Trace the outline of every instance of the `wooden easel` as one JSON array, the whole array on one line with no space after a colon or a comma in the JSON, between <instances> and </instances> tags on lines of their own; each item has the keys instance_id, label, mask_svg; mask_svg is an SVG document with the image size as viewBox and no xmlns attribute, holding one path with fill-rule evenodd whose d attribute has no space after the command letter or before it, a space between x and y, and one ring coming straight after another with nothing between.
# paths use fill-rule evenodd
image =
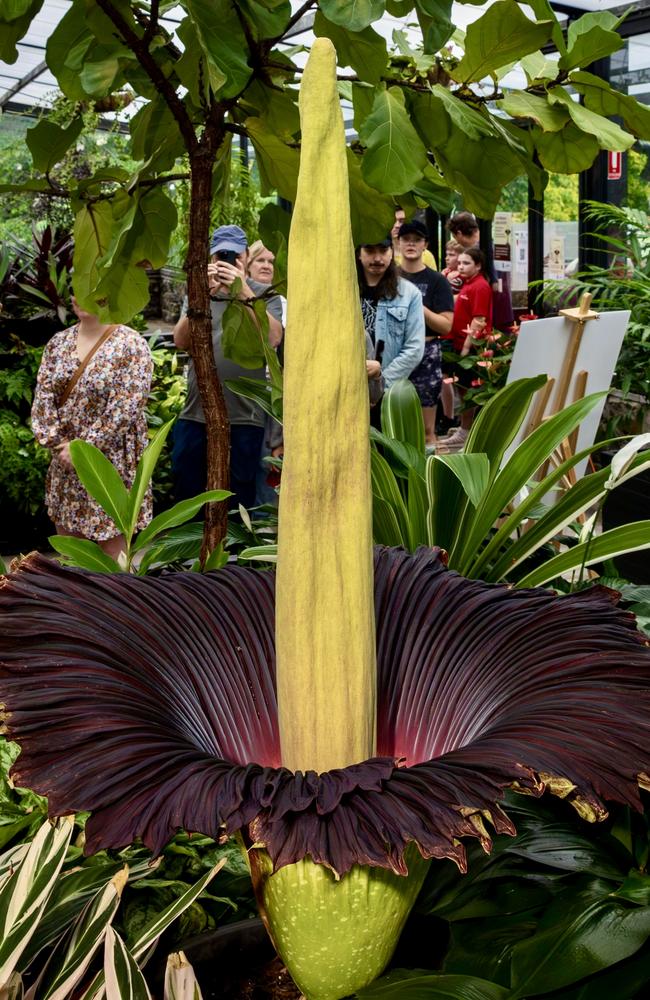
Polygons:
<instances>
[{"instance_id":1,"label":"wooden easel","mask_svg":"<svg viewBox=\"0 0 650 1000\"><path fill-rule=\"evenodd\" d=\"M555 379L549 379L539 392L537 401L526 430L526 437L545 420L559 412L566 406L572 384L573 384L573 402L584 397L588 376L588 370L581 370L576 373L575 369L584 331L588 321L599 318L599 313L590 309L592 297L591 293L584 293L578 307L560 310L558 314L567 318L573 325L567 344L564 361L552 410L547 413L546 408L554 387ZM565 461L575 453L579 429L577 428L558 446L559 464ZM550 456L541 467L538 477L540 481L547 475L549 465L554 456ZM575 472L572 468L566 476L570 486L576 482Z\"/></svg>"}]
</instances>

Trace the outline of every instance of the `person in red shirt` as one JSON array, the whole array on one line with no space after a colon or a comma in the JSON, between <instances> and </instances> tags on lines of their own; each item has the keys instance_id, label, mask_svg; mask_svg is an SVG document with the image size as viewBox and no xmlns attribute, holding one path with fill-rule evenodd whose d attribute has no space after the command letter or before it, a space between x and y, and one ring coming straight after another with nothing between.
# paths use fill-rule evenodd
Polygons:
<instances>
[{"instance_id":1,"label":"person in red shirt","mask_svg":"<svg viewBox=\"0 0 650 1000\"><path fill-rule=\"evenodd\" d=\"M485 274L485 258L481 250L476 247L467 247L458 257L457 268L463 279L463 284L455 300L454 313L451 334L451 345L454 351L464 357L469 354L472 346L472 340L486 336L492 331L492 290ZM474 417L474 409L464 409L461 415L461 426L440 442L440 451L456 451L463 447ZM460 395L464 396L471 383L473 376L472 371L456 363L446 368L445 374L454 376L457 380L456 386Z\"/></svg>"}]
</instances>

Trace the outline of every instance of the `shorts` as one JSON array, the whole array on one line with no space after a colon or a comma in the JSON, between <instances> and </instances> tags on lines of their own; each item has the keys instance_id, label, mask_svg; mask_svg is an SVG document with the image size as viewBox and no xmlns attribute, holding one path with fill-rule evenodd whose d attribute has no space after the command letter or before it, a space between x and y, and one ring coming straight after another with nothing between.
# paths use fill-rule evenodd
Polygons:
<instances>
[{"instance_id":1,"label":"shorts","mask_svg":"<svg viewBox=\"0 0 650 1000\"><path fill-rule=\"evenodd\" d=\"M424 356L422 360L409 376L410 380L415 386L422 407L432 407L436 405L440 395L442 380L442 369L441 365L442 353L440 339L425 340Z\"/></svg>"}]
</instances>

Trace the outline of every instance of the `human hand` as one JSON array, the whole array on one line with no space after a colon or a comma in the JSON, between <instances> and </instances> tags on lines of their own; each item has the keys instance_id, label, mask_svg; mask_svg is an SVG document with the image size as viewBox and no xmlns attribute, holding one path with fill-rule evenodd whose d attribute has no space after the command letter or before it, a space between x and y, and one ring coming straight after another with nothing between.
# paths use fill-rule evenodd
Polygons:
<instances>
[{"instance_id":1,"label":"human hand","mask_svg":"<svg viewBox=\"0 0 650 1000\"><path fill-rule=\"evenodd\" d=\"M379 379L381 376L381 363L377 360L372 359L370 360L366 360L366 367L367 375L368 379Z\"/></svg>"},{"instance_id":2,"label":"human hand","mask_svg":"<svg viewBox=\"0 0 650 1000\"><path fill-rule=\"evenodd\" d=\"M231 264L226 261L218 260L212 265L208 266L214 268L214 274L220 285L225 291L230 291L234 282L238 279L241 281L241 287L238 293L238 298L245 301L251 298L254 298L254 294L247 284L245 268L242 260L237 258L235 264Z\"/></svg>"},{"instance_id":3,"label":"human hand","mask_svg":"<svg viewBox=\"0 0 650 1000\"><path fill-rule=\"evenodd\" d=\"M70 453L70 442L64 441L53 449L54 455L61 463L65 467L70 469L74 468Z\"/></svg>"}]
</instances>

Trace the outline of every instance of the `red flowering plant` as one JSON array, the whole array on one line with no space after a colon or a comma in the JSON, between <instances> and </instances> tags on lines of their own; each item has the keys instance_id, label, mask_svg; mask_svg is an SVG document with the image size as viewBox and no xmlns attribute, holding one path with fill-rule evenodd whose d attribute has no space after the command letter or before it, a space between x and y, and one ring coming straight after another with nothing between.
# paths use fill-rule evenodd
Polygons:
<instances>
[{"instance_id":1,"label":"red flowering plant","mask_svg":"<svg viewBox=\"0 0 650 1000\"><path fill-rule=\"evenodd\" d=\"M432 859L450 858L464 871L468 838L491 850L491 831L515 835L515 826L502 804L506 789L561 795L587 820L603 819L608 799L640 809L639 785L650 785L650 650L612 593L602 588L564 597L540 590L516 590L464 578L448 569L441 550L373 549L365 348L349 219L344 135L332 44L325 37L315 41L303 79L301 173L290 238L284 410L285 457L280 511L277 573L229 565L211 574L171 573L156 577L79 571L37 556L28 558L0 587L0 690L8 733L23 749L14 769L15 780L48 796L52 816L88 809L87 851L142 841L156 854L179 827L222 839L238 832L249 862L258 905L277 948L307 1000L339 1000L368 984L385 967ZM326 282L331 296L324 310L321 289Z\"/></svg>"},{"instance_id":2,"label":"red flowering plant","mask_svg":"<svg viewBox=\"0 0 650 1000\"><path fill-rule=\"evenodd\" d=\"M464 356L445 351L444 356L446 360L455 362L463 368L470 370L472 374L471 384L464 396L463 403L464 408L472 408L485 405L495 394L505 386L520 326L515 323L504 332L494 330L490 333L479 337L471 337L469 354ZM451 381L457 380L451 376Z\"/></svg>"}]
</instances>

